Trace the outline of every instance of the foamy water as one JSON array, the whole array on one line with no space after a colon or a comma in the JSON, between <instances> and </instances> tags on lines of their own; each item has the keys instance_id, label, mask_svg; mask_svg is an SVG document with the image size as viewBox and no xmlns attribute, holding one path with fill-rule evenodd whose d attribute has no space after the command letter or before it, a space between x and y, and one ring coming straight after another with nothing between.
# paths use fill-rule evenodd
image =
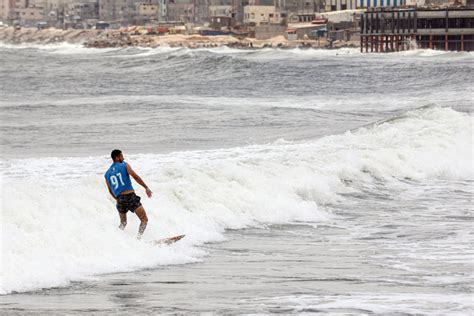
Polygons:
<instances>
[{"instance_id":1,"label":"foamy water","mask_svg":"<svg viewBox=\"0 0 474 316\"><path fill-rule=\"evenodd\" d=\"M70 285L70 281L98 282L101 289L101 275L191 263L208 264L228 254L202 246L210 242L238 243L238 238L227 230L264 229L284 225L284 235L274 232L275 249L287 253L285 243L292 244L292 225L303 224L310 228L296 232L315 247L295 252L302 258L312 251L323 261L311 267L301 263L300 270L310 274L333 262L330 249L354 251L370 265L383 267L385 275L378 275L377 269L366 270L360 261L342 257L359 279L379 285L396 284L396 296L384 291L379 295L362 287L334 297L328 288L317 295L314 288L286 294L272 287L240 300L250 312L260 310L255 306L273 306L278 302L290 312L322 311L421 312L466 312L472 309L472 237L468 224L472 215L473 145L472 88L467 81L472 58L470 54L418 52L368 56L353 50L329 51L282 50L242 51L225 48L193 51L184 49L135 50L131 49L91 50L64 45L45 47L3 45L0 51L11 62L2 68L2 76L21 60L25 64L2 84L7 95L2 102L2 259L0 293L7 294ZM116 147L123 149L127 159L155 192L153 199L145 199L145 194L138 188L150 220L143 242L135 240L138 222L132 215L125 233L119 230L115 206L106 189L103 174L110 163L107 152ZM153 247L149 241L181 233L187 237L172 247ZM268 239L256 236L250 249L260 243L264 254L269 250ZM424 287L418 302L406 302L418 287ZM210 267L209 275L223 273ZM326 238L332 249L320 245ZM33 80L30 73L44 71ZM427 307L439 300L435 310Z\"/></svg>"}]
</instances>

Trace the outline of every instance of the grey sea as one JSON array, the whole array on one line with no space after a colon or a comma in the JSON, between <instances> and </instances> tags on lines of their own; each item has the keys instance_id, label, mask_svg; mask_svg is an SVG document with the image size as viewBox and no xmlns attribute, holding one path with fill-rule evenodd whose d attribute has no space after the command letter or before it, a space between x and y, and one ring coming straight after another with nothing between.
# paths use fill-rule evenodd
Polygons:
<instances>
[{"instance_id":1,"label":"grey sea","mask_svg":"<svg viewBox=\"0 0 474 316\"><path fill-rule=\"evenodd\" d=\"M474 55L470 53L442 52L423 50L382 54L362 54L352 49L328 50L261 50L161 48L89 49L67 44L45 46L0 44L1 174L1 224L0 311L1 315L214 313L219 314L313 313L345 315L364 314L408 314L468 315L474 313L473 287L474 249L473 214L474 174L473 155ZM134 184L150 219L143 241L135 240L139 220L129 212L127 228L122 233L113 200L108 195L103 175L110 164L110 150L120 148L128 161L155 193L149 200L138 185ZM155 246L153 240L185 233L185 238L170 246Z\"/></svg>"}]
</instances>

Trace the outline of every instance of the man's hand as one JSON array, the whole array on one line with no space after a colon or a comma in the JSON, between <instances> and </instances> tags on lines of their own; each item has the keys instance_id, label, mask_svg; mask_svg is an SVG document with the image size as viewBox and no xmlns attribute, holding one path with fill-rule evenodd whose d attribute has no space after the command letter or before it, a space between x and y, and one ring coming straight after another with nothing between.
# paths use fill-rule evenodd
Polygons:
<instances>
[{"instance_id":1,"label":"man's hand","mask_svg":"<svg viewBox=\"0 0 474 316\"><path fill-rule=\"evenodd\" d=\"M144 190L146 190L146 195L147 193L148 198L151 198L153 194L153 193L148 187Z\"/></svg>"},{"instance_id":2,"label":"man's hand","mask_svg":"<svg viewBox=\"0 0 474 316\"><path fill-rule=\"evenodd\" d=\"M135 172L127 162L126 167L127 171L129 174L131 176L143 187L145 188L147 196L150 198L151 198L153 193L147 186L141 178Z\"/></svg>"}]
</instances>

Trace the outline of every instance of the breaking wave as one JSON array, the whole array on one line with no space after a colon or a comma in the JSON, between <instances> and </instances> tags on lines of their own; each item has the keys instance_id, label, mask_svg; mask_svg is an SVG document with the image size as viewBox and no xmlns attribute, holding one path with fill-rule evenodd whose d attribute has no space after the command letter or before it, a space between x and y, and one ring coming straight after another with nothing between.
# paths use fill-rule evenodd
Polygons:
<instances>
[{"instance_id":1,"label":"breaking wave","mask_svg":"<svg viewBox=\"0 0 474 316\"><path fill-rule=\"evenodd\" d=\"M278 142L265 145L255 145L228 149L125 156L134 168L143 176L155 193L154 199L146 199L141 189L137 190L149 215L150 222L143 241L135 240L138 222L133 214L129 214L129 225L124 233L117 228L118 220L113 201L108 195L102 174L110 163L106 157L15 159L2 161L2 245L2 260L0 293L4 294L65 285L72 281L88 279L98 274L126 271L199 261L205 254L198 246L204 243L223 240L225 230L281 223L310 222L314 223L335 220L326 206L337 203L345 198L343 193L356 192L360 187L381 180L387 185L408 178L414 181L424 181L428 179L474 179L472 143L473 139L473 116L449 108L427 107L381 122L339 135L327 136L316 140L299 143ZM186 238L171 247L153 247L149 241L175 234L186 234Z\"/></svg>"}]
</instances>

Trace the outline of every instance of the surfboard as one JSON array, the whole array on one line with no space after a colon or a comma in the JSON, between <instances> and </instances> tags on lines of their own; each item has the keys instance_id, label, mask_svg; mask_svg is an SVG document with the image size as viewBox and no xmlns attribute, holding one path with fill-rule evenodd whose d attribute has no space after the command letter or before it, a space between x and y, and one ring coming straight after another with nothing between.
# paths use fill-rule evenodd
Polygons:
<instances>
[{"instance_id":1,"label":"surfboard","mask_svg":"<svg viewBox=\"0 0 474 316\"><path fill-rule=\"evenodd\" d=\"M159 245L163 244L170 245L180 240L186 236L184 235L177 235L177 236L166 238L158 240L151 242L155 245Z\"/></svg>"}]
</instances>

